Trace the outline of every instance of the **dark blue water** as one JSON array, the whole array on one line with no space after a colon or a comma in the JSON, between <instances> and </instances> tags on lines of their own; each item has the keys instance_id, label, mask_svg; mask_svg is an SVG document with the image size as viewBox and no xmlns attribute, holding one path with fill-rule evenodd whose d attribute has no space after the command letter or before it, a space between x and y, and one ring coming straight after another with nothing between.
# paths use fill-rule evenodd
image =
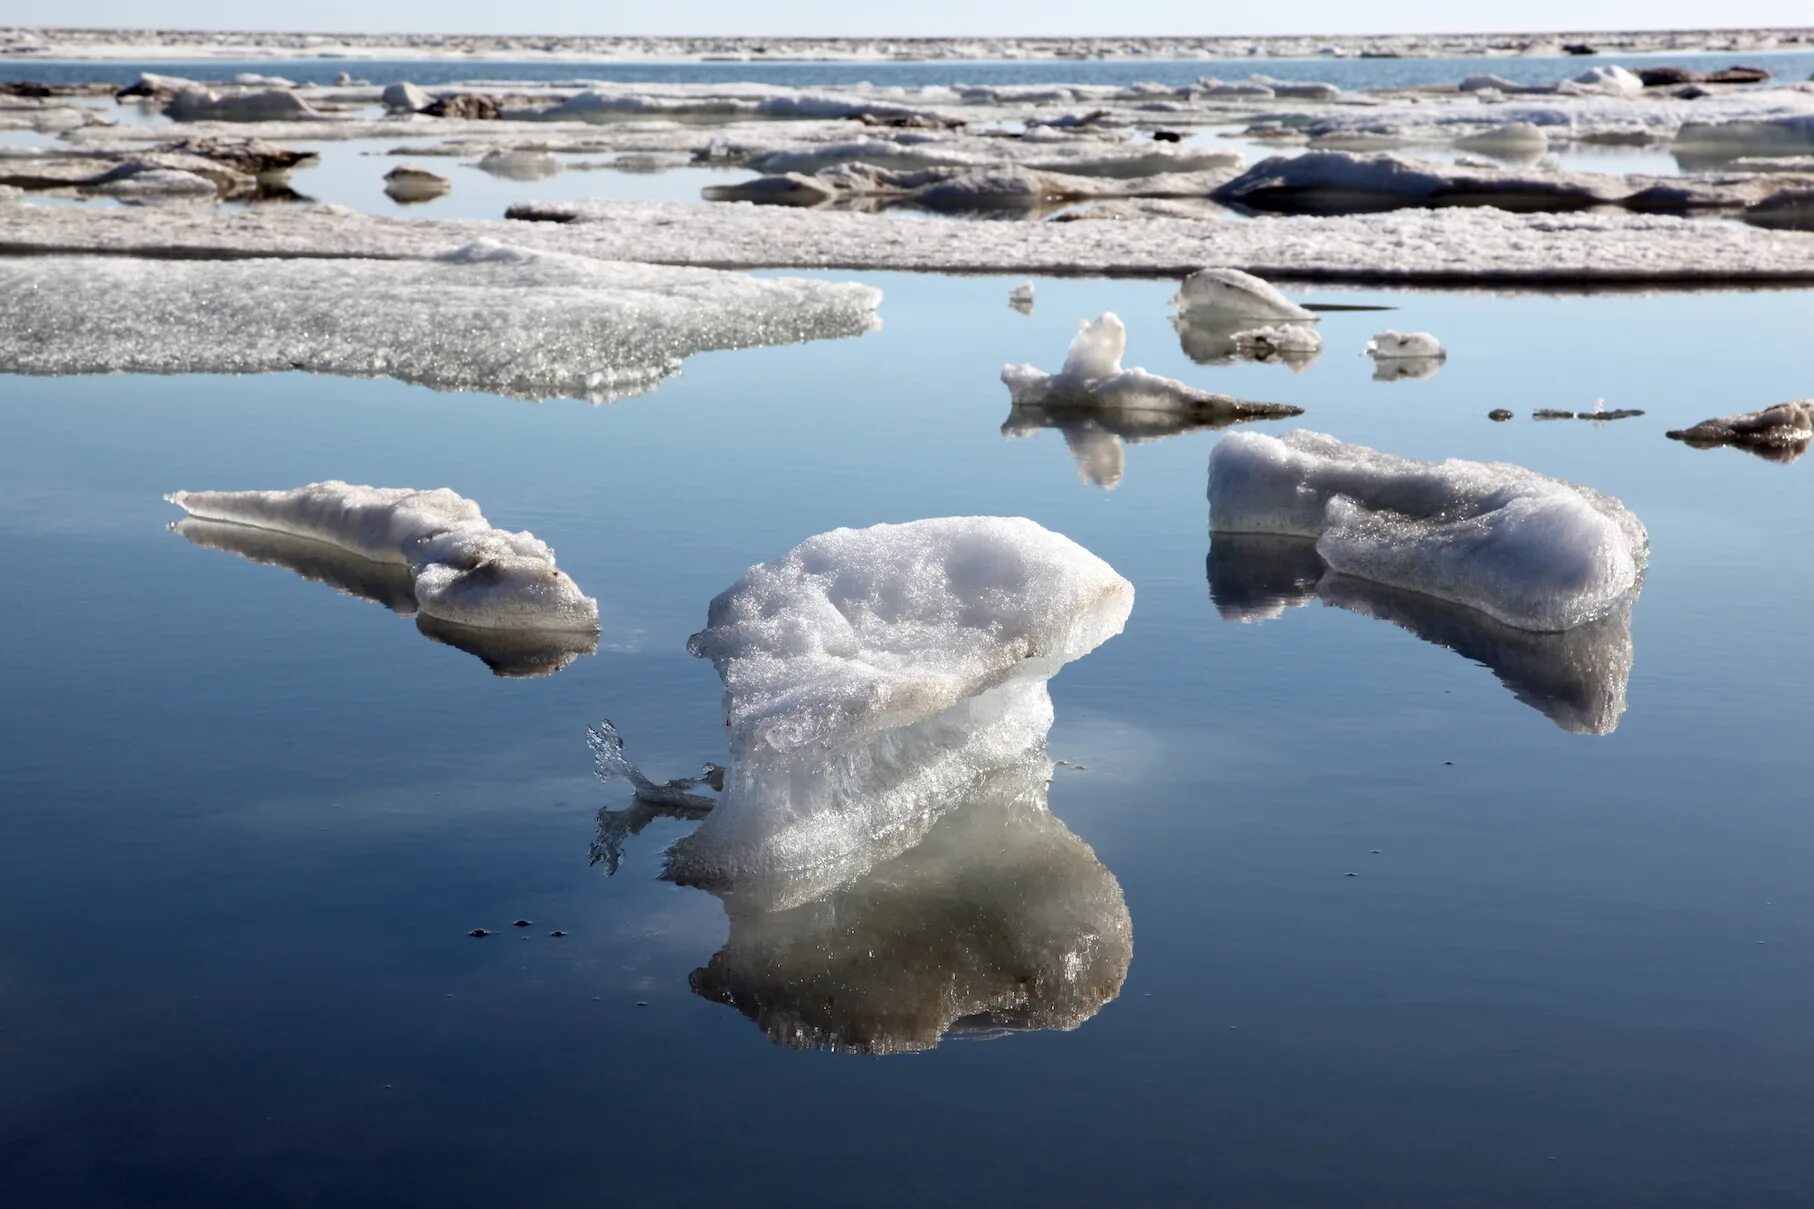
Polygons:
<instances>
[{"instance_id":1,"label":"dark blue water","mask_svg":"<svg viewBox=\"0 0 1814 1209\"><path fill-rule=\"evenodd\" d=\"M1575 57L1512 57L1428 59L1243 59L861 62L607 62L336 59L332 58L170 61L66 61L0 58L0 79L57 82L104 81L127 85L145 71L205 80L230 80L241 71L280 76L299 82L331 83L341 71L378 83L404 79L429 87L460 81L603 81L629 83L762 83L803 88L844 86L866 82L893 87L1056 83L1123 85L1153 81L1180 87L1206 75L1238 80L1256 72L1290 80L1326 81L1347 89L1397 87L1458 82L1466 76L1488 71L1519 83L1541 83L1574 76L1591 66L1612 63L1634 66L1665 62L1708 72L1740 62L1763 66L1788 82L1806 79L1814 68L1814 51Z\"/></svg>"},{"instance_id":2,"label":"dark blue water","mask_svg":"<svg viewBox=\"0 0 1814 1209\"><path fill-rule=\"evenodd\" d=\"M1808 465L1668 443L1664 427L1808 394L1809 292L1562 297L1307 290L1307 299L1400 308L1326 317L1326 354L1308 370L1193 365L1167 321L1166 283L1041 280L1033 318L1006 307L1007 279L879 276L886 327L854 341L701 356L651 396L598 409L313 377L0 379L0 556L11 569L0 670L0 1187L9 1206L738 1204L1803 1205L1814 1173L1814 912L1810 653L1800 617L1814 584ZM1049 806L1119 881L1134 925L1133 963L1119 995L1073 1032L1036 1032L891 1059L790 1050L687 983L727 936L716 899L655 880L661 851L686 825L660 820L631 841L615 878L587 864L597 810L628 798L593 781L583 728L608 715L651 771L670 776L723 757L717 677L683 649L711 597L750 564L836 525L962 513L1025 514L1084 543L1136 584L1128 630L1054 680L1056 772ZM1077 319L1108 308L1130 324L1130 361L1218 390L1301 403L1306 425L1410 455L1508 459L1618 494L1649 525L1656 550L1633 620L1629 706L1608 736L1569 734L1476 663L1387 622L1313 603L1256 626L1222 620L1206 580L1205 431L1132 446L1115 491L1080 482L1057 432L1004 441L1003 361L1056 365ZM545 680L506 680L379 606L165 533L172 488L285 486L328 477L459 489L502 525L534 529L603 608L604 648ZM1437 331L1452 357L1430 380L1375 383L1360 347L1384 326ZM1650 410L1612 425L1532 422L1530 409L1592 404ZM935 961L892 972L913 987L952 975ZM938 922L895 920L903 945Z\"/></svg>"}]
</instances>

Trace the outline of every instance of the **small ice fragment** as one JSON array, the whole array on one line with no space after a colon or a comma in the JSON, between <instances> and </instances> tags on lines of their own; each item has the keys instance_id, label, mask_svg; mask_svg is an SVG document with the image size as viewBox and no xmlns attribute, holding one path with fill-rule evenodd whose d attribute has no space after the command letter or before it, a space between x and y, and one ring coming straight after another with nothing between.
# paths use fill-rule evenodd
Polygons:
<instances>
[{"instance_id":1,"label":"small ice fragment","mask_svg":"<svg viewBox=\"0 0 1814 1209\"><path fill-rule=\"evenodd\" d=\"M1121 362L1126 342L1126 328L1114 313L1106 313L1094 321L1081 321L1062 370L1049 374L1029 364L1005 366L1001 374L1016 406L1107 408L1160 411L1224 418L1259 418L1298 415L1303 409L1288 405L1253 402L1201 390L1139 368L1122 369Z\"/></svg>"},{"instance_id":2,"label":"small ice fragment","mask_svg":"<svg viewBox=\"0 0 1814 1209\"><path fill-rule=\"evenodd\" d=\"M1687 429L1667 431L1667 437L1695 446L1734 445L1783 461L1793 461L1803 453L1814 439L1814 398L1778 404L1758 411L1705 420Z\"/></svg>"},{"instance_id":3,"label":"small ice fragment","mask_svg":"<svg viewBox=\"0 0 1814 1209\"><path fill-rule=\"evenodd\" d=\"M411 165L399 165L385 174L385 192L394 199L405 204L429 200L446 194L452 186L446 178L427 170Z\"/></svg>"},{"instance_id":4,"label":"small ice fragment","mask_svg":"<svg viewBox=\"0 0 1814 1209\"><path fill-rule=\"evenodd\" d=\"M1238 332L1232 337L1237 351L1258 360L1295 359L1306 364L1318 355L1322 348L1322 336L1314 329L1306 326L1285 324L1287 325L1270 325Z\"/></svg>"},{"instance_id":5,"label":"small ice fragment","mask_svg":"<svg viewBox=\"0 0 1814 1209\"><path fill-rule=\"evenodd\" d=\"M1035 288L1033 282L1027 282L1017 286L1010 292L1009 303L1012 308L1023 314L1031 314L1034 308L1035 296Z\"/></svg>"},{"instance_id":6,"label":"small ice fragment","mask_svg":"<svg viewBox=\"0 0 1814 1209\"><path fill-rule=\"evenodd\" d=\"M1414 332L1404 333L1388 330L1376 334L1366 347L1366 353L1376 360L1419 359L1431 359L1440 360L1446 358L1446 353L1436 338L1428 332Z\"/></svg>"},{"instance_id":7,"label":"small ice fragment","mask_svg":"<svg viewBox=\"0 0 1814 1209\"><path fill-rule=\"evenodd\" d=\"M446 622L483 629L597 632L597 602L583 595L573 581L556 567L552 549L528 532L512 533L491 527L475 503L445 488L430 491L360 486L330 480L287 491L175 492L165 498L197 518L275 531L333 545L371 561L406 567L419 611Z\"/></svg>"},{"instance_id":8,"label":"small ice fragment","mask_svg":"<svg viewBox=\"0 0 1814 1209\"><path fill-rule=\"evenodd\" d=\"M1209 473L1210 528L1218 533L1265 533L1316 538L1316 553L1336 571L1463 604L1520 630L1562 631L1606 615L1636 587L1648 555L1648 536L1641 522L1612 497L1508 464L1453 460L1431 463L1399 458L1301 429L1277 438L1249 433L1228 434L1212 451Z\"/></svg>"}]
</instances>

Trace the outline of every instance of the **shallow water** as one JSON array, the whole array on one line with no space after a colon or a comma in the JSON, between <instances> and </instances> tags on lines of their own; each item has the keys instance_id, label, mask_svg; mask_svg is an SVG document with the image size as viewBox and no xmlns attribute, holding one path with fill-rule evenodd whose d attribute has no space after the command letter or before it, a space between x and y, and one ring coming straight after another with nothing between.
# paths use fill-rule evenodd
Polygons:
<instances>
[{"instance_id":1,"label":"shallow water","mask_svg":"<svg viewBox=\"0 0 1814 1209\"><path fill-rule=\"evenodd\" d=\"M0 659L0 820L0 1180L14 1204L588 1204L626 1196L666 1204L922 1204L951 1196L1020 1204L1801 1204L1813 1172L1814 984L1809 653L1795 614L1810 592L1808 467L1679 446L1662 429L1806 394L1810 292L1528 296L1298 289L1305 301L1396 309L1325 314L1325 354L1308 369L1193 364L1168 320L1169 283L1042 278L1030 318L1005 305L1012 278L879 275L885 327L857 340L699 356L652 395L599 409L312 376L8 379L0 393L0 554L16 572ZM615 877L587 864L598 812L630 797L593 779L584 727L609 716L646 769L665 778L724 757L718 679L683 644L743 567L835 526L956 513L1025 514L1084 543L1136 584L1128 630L1056 678L1050 809L1114 875L1133 921L1133 961L1121 992L1083 1025L883 1059L790 1050L687 983L727 941L718 901L656 880L662 849L690 825L658 819L627 842ZM1081 482L1058 431L1007 441L1003 361L1056 365L1078 318L1110 308L1129 323L1129 361L1212 389L1304 405L1303 425L1413 456L1504 458L1617 494L1649 525L1655 552L1632 618L1629 703L1610 735L1573 734L1468 658L1350 609L1310 604L1258 625L1223 621L1214 601L1257 585L1206 580L1205 430L1129 447L1114 491ZM327 477L459 489L500 525L533 529L602 606L602 649L544 680L506 680L376 605L166 532L169 489L286 486ZM1382 327L1435 330L1451 358L1429 379L1377 383L1360 348ZM1531 421L1534 407L1590 408L1595 398L1650 414L1609 424ZM934 955L877 971L913 991L953 975ZM863 917L915 953L923 915Z\"/></svg>"}]
</instances>

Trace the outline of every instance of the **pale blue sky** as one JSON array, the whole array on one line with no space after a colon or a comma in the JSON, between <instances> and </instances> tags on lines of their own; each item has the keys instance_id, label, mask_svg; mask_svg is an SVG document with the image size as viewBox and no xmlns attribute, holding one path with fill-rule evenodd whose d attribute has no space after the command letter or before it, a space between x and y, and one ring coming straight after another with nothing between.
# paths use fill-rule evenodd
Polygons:
<instances>
[{"instance_id":1,"label":"pale blue sky","mask_svg":"<svg viewBox=\"0 0 1814 1209\"><path fill-rule=\"evenodd\" d=\"M865 3L861 0L788 0L768 4L737 0L542 0L533 4L501 4L494 0L312 0L304 5L249 5L243 0L7 0L0 4L0 23L137 27L312 30L576 33L730 33L771 35L1188 34L1330 33L1481 30L1550 30L1807 24L1814 21L1814 4L1807 0L1614 0L1598 3L1526 0L1514 7L1445 0L1406 0L1368 5L1350 0L1304 0L1255 6L1213 5L1201 0L915 0L902 4Z\"/></svg>"}]
</instances>

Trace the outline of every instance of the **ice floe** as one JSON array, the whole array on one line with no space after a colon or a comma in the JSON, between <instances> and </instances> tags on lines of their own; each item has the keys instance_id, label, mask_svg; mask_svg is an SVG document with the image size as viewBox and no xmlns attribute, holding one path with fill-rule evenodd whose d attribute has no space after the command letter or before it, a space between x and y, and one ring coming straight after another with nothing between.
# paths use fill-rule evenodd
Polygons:
<instances>
[{"instance_id":1,"label":"ice floe","mask_svg":"<svg viewBox=\"0 0 1814 1209\"><path fill-rule=\"evenodd\" d=\"M1427 332L1402 332L1387 330L1374 335L1366 347L1365 352L1377 361L1396 360L1441 360L1446 358L1446 352L1436 337Z\"/></svg>"},{"instance_id":2,"label":"ice floe","mask_svg":"<svg viewBox=\"0 0 1814 1209\"><path fill-rule=\"evenodd\" d=\"M710 605L707 625L688 646L713 662L725 684L725 712L732 757L724 796L704 824L670 851L668 873L677 880L735 892L769 910L818 898L914 844L934 822L997 773L1041 758L1053 711L1045 682L1063 666L1120 632L1133 603L1133 587L1083 547L1024 518L966 517L837 530L809 539L780 559L755 566Z\"/></svg>"},{"instance_id":3,"label":"ice floe","mask_svg":"<svg viewBox=\"0 0 1814 1209\"><path fill-rule=\"evenodd\" d=\"M791 173L705 188L707 200L807 206L832 204L873 209L897 204L948 212L985 211L1013 208L1033 210L1070 202L1112 198L1204 198L1228 177L1228 172L1145 175L1128 178L1074 175L1010 165L984 167L899 170L846 163L815 175Z\"/></svg>"},{"instance_id":4,"label":"ice floe","mask_svg":"<svg viewBox=\"0 0 1814 1209\"><path fill-rule=\"evenodd\" d=\"M1203 268L1189 274L1172 300L1177 307L1198 317L1225 316L1240 320L1281 320L1311 322L1316 318L1312 312L1292 302L1268 282L1250 273L1231 268Z\"/></svg>"},{"instance_id":5,"label":"ice floe","mask_svg":"<svg viewBox=\"0 0 1814 1209\"><path fill-rule=\"evenodd\" d=\"M1034 309L1035 301L1035 288L1033 283L1027 282L1014 287L1009 293L1009 303L1012 308L1024 315L1031 315Z\"/></svg>"},{"instance_id":6,"label":"ice floe","mask_svg":"<svg viewBox=\"0 0 1814 1209\"><path fill-rule=\"evenodd\" d=\"M1313 601L1393 623L1424 641L1441 646L1488 668L1517 699L1542 713L1565 732L1600 736L1614 732L1627 707L1627 690L1634 657L1630 620L1632 600L1627 598L1602 617L1560 632L1538 632L1507 626L1482 613L1419 593L1406 591L1330 571L1308 538L1218 533L1212 536L1207 568L1210 598L1224 619L1246 623L1266 621Z\"/></svg>"},{"instance_id":7,"label":"ice floe","mask_svg":"<svg viewBox=\"0 0 1814 1209\"><path fill-rule=\"evenodd\" d=\"M1648 536L1641 522L1612 497L1508 464L1449 460L1438 464L1399 458L1313 432L1294 431L1277 438L1251 433L1232 433L1219 440L1209 460L1210 528L1219 533L1255 533L1315 538L1318 555L1337 572L1462 604L1518 629L1558 632L1603 617L1637 586L1648 558Z\"/></svg>"},{"instance_id":8,"label":"ice floe","mask_svg":"<svg viewBox=\"0 0 1814 1209\"><path fill-rule=\"evenodd\" d=\"M1778 404L1753 412L1705 420L1689 428L1666 432L1667 437L1698 447L1727 445L1742 448L1771 460L1789 462L1799 459L1814 440L1814 400L1801 400Z\"/></svg>"},{"instance_id":9,"label":"ice floe","mask_svg":"<svg viewBox=\"0 0 1814 1209\"><path fill-rule=\"evenodd\" d=\"M1126 326L1111 312L1093 321L1081 321L1061 370L1051 374L1028 364L1004 366L1002 378L1016 406L1035 406L1050 410L1070 408L1168 412L1224 420L1275 418L1301 414L1302 409L1291 405L1254 402L1202 390L1139 368L1123 369L1120 363L1126 347Z\"/></svg>"},{"instance_id":10,"label":"ice floe","mask_svg":"<svg viewBox=\"0 0 1814 1209\"><path fill-rule=\"evenodd\" d=\"M388 377L445 390L476 390L533 399L569 397L599 400L646 392L695 352L861 334L874 326L879 294L868 287L613 262L520 249L484 240L424 260L142 260L113 257L41 257L0 259L0 369L34 374L307 372Z\"/></svg>"}]
</instances>

